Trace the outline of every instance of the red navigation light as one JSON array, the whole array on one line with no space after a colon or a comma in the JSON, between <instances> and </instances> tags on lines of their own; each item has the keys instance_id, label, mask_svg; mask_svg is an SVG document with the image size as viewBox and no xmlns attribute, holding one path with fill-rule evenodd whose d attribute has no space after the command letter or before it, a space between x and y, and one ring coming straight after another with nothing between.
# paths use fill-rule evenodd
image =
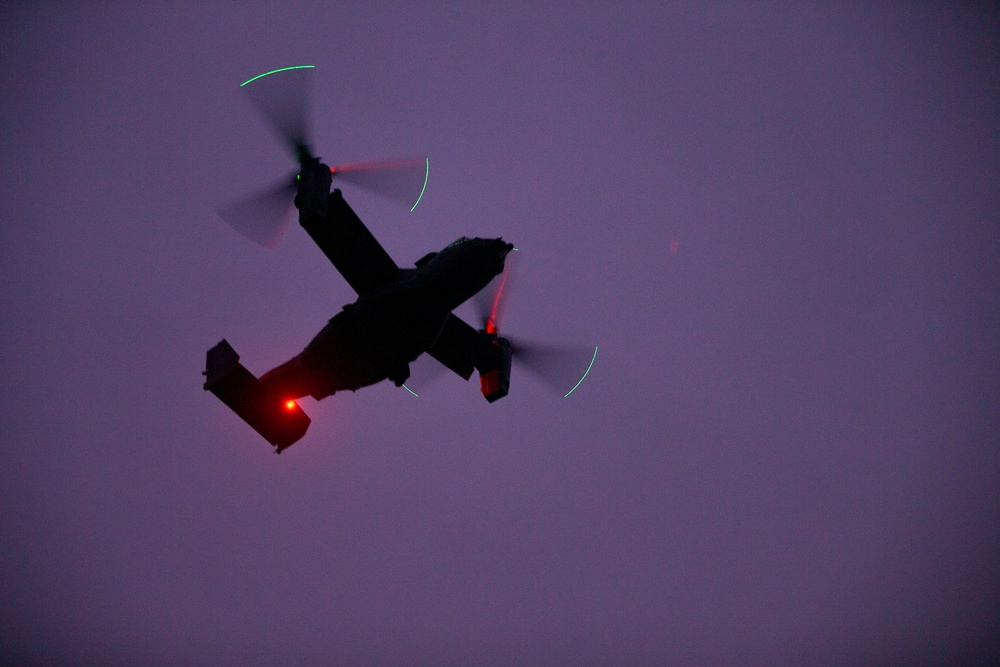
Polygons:
<instances>
[{"instance_id":1,"label":"red navigation light","mask_svg":"<svg viewBox=\"0 0 1000 667\"><path fill-rule=\"evenodd\" d=\"M294 400L289 400L285 402L285 408L290 411L295 409L296 405L296 404Z\"/></svg>"}]
</instances>

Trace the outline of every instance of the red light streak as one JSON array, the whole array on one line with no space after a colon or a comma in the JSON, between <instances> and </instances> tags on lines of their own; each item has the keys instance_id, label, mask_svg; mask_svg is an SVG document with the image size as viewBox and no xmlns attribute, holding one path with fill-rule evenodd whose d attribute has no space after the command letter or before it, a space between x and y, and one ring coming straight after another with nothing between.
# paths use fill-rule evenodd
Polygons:
<instances>
[{"instance_id":1,"label":"red light streak","mask_svg":"<svg viewBox=\"0 0 1000 667\"><path fill-rule=\"evenodd\" d=\"M490 315L486 323L486 333L494 335L498 333L497 318L500 301L508 278L508 274L506 271L502 277L500 285L496 292L493 302Z\"/></svg>"}]
</instances>

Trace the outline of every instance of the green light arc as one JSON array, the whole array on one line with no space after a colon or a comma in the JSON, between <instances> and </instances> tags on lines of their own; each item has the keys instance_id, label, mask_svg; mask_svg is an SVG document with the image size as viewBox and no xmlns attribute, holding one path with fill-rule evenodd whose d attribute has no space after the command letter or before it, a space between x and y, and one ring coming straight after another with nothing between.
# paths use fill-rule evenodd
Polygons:
<instances>
[{"instance_id":1,"label":"green light arc","mask_svg":"<svg viewBox=\"0 0 1000 667\"><path fill-rule=\"evenodd\" d=\"M410 212L413 212L421 200L424 194L429 177L429 157L425 159L426 168L425 173L425 178L421 192L413 206L410 210Z\"/></svg>"},{"instance_id":2,"label":"green light arc","mask_svg":"<svg viewBox=\"0 0 1000 667\"><path fill-rule=\"evenodd\" d=\"M564 396L565 399L567 397L576 390L588 375L596 359L597 354L598 350L598 346L595 346L595 351L592 359L587 369L584 374L574 387L568 392Z\"/></svg>"},{"instance_id":3,"label":"green light arc","mask_svg":"<svg viewBox=\"0 0 1000 667\"><path fill-rule=\"evenodd\" d=\"M595 350L592 358L585 372L581 378L572 389L564 395L564 399L571 394L581 385L591 370L596 360L599 346L595 346ZM419 397L419 395L403 383L402 387L415 397Z\"/></svg>"},{"instance_id":4,"label":"green light arc","mask_svg":"<svg viewBox=\"0 0 1000 667\"><path fill-rule=\"evenodd\" d=\"M315 65L302 65L298 66L293 66L276 69L258 75L240 84L241 88L256 80L272 74L284 71L299 69L304 69L315 68Z\"/></svg>"}]
</instances>

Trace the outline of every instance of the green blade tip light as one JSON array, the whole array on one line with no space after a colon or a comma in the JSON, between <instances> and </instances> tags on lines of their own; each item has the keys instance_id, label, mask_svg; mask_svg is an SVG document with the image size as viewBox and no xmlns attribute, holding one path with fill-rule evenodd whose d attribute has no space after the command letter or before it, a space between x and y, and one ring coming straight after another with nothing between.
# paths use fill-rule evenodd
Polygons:
<instances>
[{"instance_id":1,"label":"green blade tip light","mask_svg":"<svg viewBox=\"0 0 1000 667\"><path fill-rule=\"evenodd\" d=\"M595 346L594 354L588 367L583 376L571 390L564 395L564 398L568 397L571 394L580 386L589 373L596 359L597 354L598 350L598 346Z\"/></svg>"},{"instance_id":2,"label":"green blade tip light","mask_svg":"<svg viewBox=\"0 0 1000 667\"><path fill-rule=\"evenodd\" d=\"M425 178L421 192L413 206L410 210L410 212L413 212L421 200L425 192L429 176L429 157L425 159Z\"/></svg>"},{"instance_id":3,"label":"green blade tip light","mask_svg":"<svg viewBox=\"0 0 1000 667\"><path fill-rule=\"evenodd\" d=\"M240 84L241 88L256 80L272 74L284 71L299 69L306 69L315 68L315 65L302 65L298 66L293 66L276 69L255 76Z\"/></svg>"}]
</instances>

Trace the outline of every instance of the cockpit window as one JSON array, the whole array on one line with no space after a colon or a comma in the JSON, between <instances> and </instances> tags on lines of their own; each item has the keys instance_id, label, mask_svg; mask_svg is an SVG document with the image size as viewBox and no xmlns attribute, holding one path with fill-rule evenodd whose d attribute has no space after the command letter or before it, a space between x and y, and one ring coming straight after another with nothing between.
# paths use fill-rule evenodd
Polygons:
<instances>
[{"instance_id":1,"label":"cockpit window","mask_svg":"<svg viewBox=\"0 0 1000 667\"><path fill-rule=\"evenodd\" d=\"M448 249L462 244L469 240L468 237L463 236L458 239L447 246L446 249Z\"/></svg>"}]
</instances>

